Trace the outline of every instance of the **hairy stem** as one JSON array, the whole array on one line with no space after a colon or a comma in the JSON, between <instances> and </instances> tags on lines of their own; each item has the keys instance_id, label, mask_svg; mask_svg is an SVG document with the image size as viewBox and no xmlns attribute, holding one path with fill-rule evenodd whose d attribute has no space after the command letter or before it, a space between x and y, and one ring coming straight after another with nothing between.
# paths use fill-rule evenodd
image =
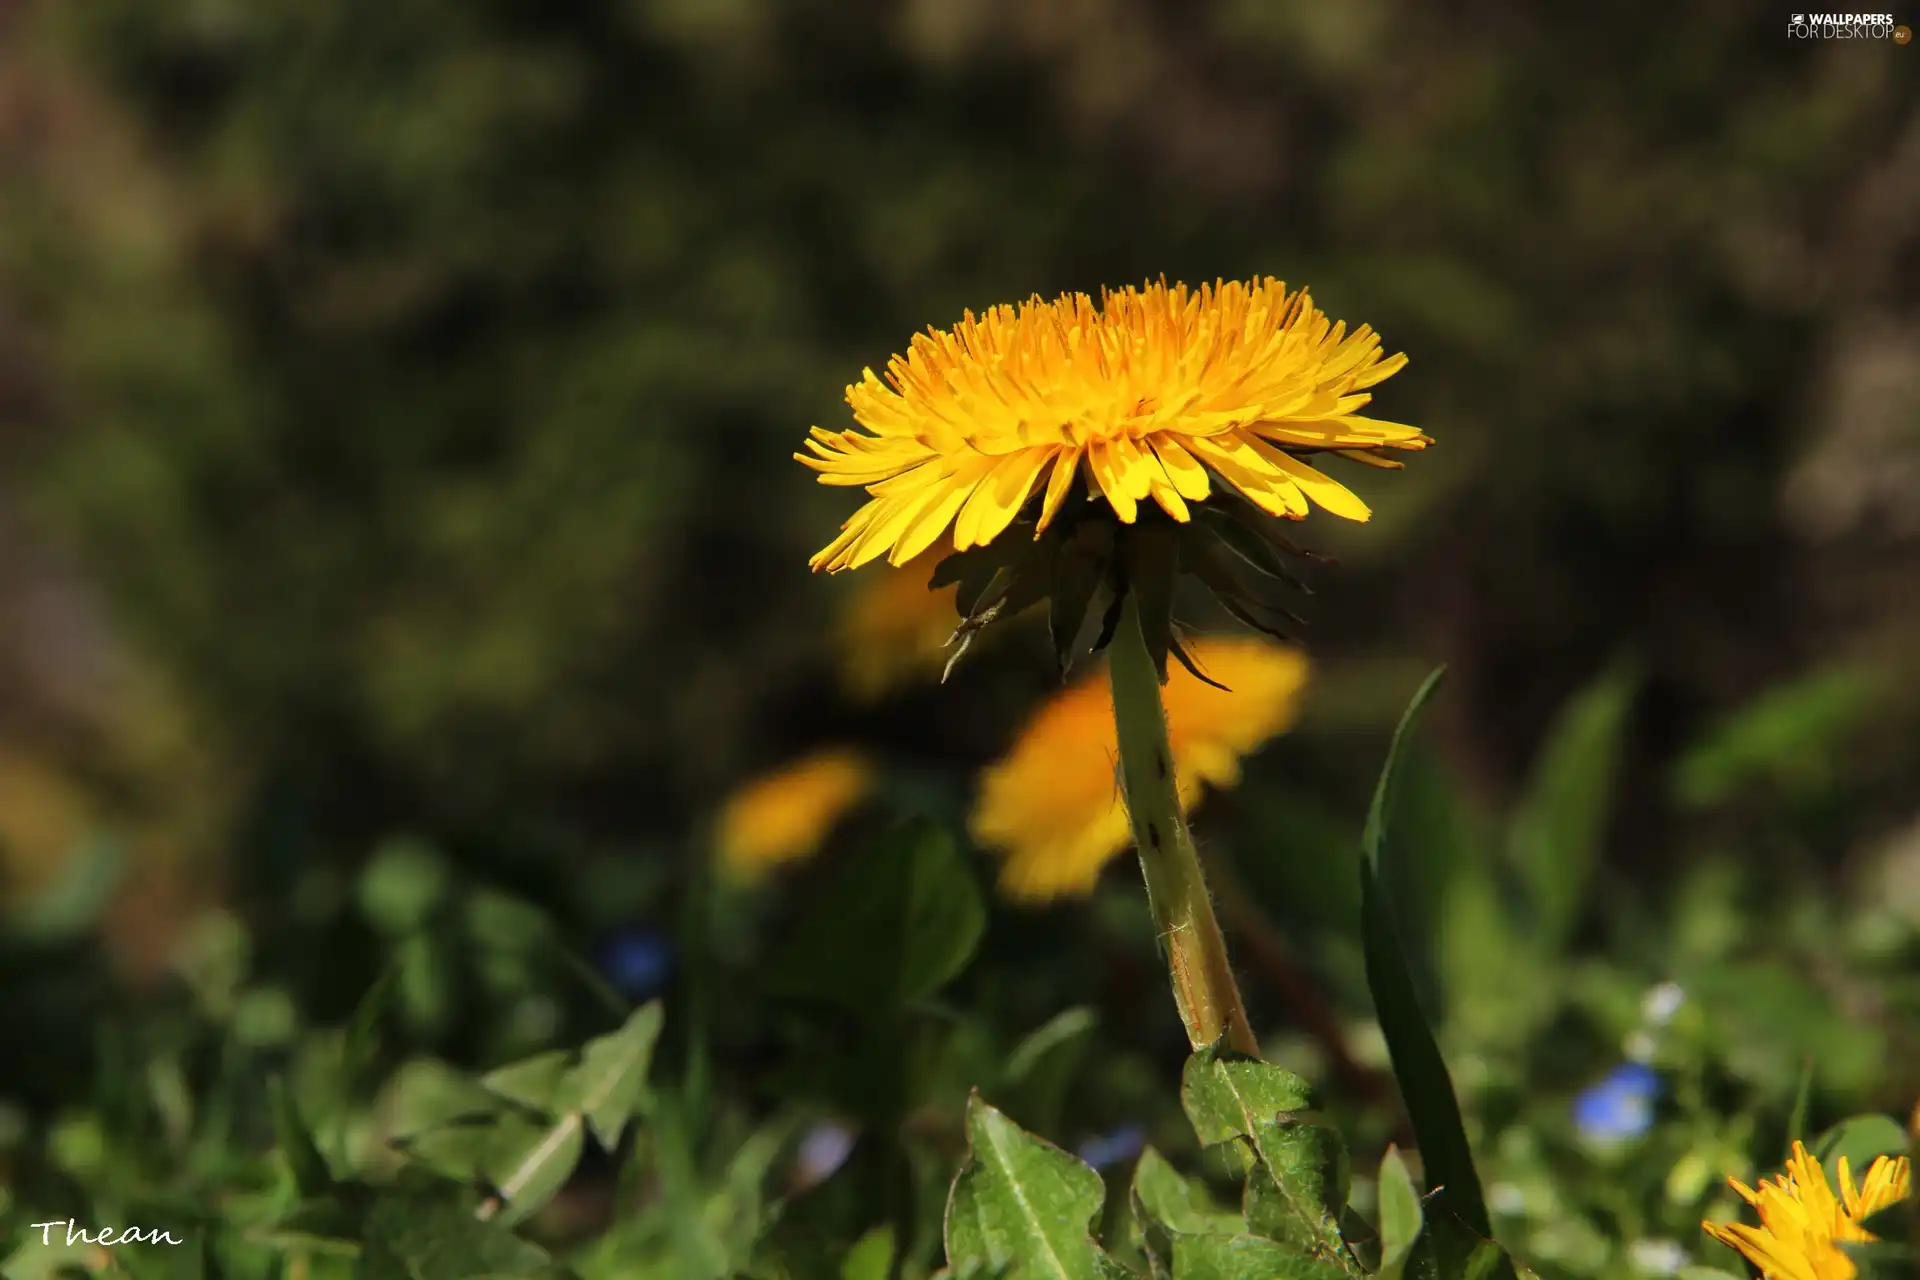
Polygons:
<instances>
[{"instance_id":1,"label":"hairy stem","mask_svg":"<svg viewBox=\"0 0 1920 1280\"><path fill-rule=\"evenodd\" d=\"M1230 1049L1257 1057L1258 1047L1246 1018L1194 845L1179 803L1159 679L1146 645L1136 598L1130 592L1110 648L1110 673L1124 793L1150 903L1169 964L1175 1000L1195 1050L1225 1040Z\"/></svg>"}]
</instances>

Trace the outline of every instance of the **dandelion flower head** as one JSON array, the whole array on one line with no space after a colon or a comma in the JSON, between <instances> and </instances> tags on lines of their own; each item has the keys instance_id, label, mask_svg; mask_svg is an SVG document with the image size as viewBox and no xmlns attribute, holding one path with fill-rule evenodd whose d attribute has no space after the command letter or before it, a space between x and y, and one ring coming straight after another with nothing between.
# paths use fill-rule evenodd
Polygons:
<instances>
[{"instance_id":1,"label":"dandelion flower head","mask_svg":"<svg viewBox=\"0 0 1920 1280\"><path fill-rule=\"evenodd\" d=\"M1857 1185L1846 1157L1838 1161L1839 1196L1835 1195L1822 1167L1797 1140L1784 1172L1754 1189L1734 1178L1732 1188L1758 1212L1760 1226L1737 1223L1704 1223L1704 1230L1715 1239L1739 1251L1759 1269L1766 1280L1854 1280L1858 1269L1838 1245L1844 1242L1869 1242L1876 1238L1860 1225L1866 1218L1905 1199L1910 1189L1910 1161L1905 1157L1879 1156Z\"/></svg>"},{"instance_id":2,"label":"dandelion flower head","mask_svg":"<svg viewBox=\"0 0 1920 1280\"><path fill-rule=\"evenodd\" d=\"M1302 519L1312 504L1355 521L1369 518L1367 505L1343 485L1301 459L1324 451L1392 468L1383 451L1422 449L1431 439L1413 427L1362 416L1373 387L1406 365L1405 355L1384 356L1379 336L1365 324L1350 331L1315 308L1307 292L1269 278L1199 287L1162 283L1104 292L1098 303L1085 293L968 313L951 330L929 329L889 362L884 381L870 369L846 393L858 430L813 429L801 460L826 484L863 488L870 498L811 562L816 570L841 571L884 557L897 567L917 557L950 530L956 552L988 544L1038 496L1033 536L1044 534L1079 485L1086 500L1102 500L1121 524L1132 525L1149 501L1181 525L1222 483L1271 516Z\"/></svg>"}]
</instances>

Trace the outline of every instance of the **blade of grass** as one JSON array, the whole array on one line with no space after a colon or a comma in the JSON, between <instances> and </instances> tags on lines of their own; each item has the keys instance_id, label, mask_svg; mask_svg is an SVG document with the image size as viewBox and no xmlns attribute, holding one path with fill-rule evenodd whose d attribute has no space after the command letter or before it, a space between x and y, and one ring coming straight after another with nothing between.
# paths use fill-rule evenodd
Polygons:
<instances>
[{"instance_id":1,"label":"blade of grass","mask_svg":"<svg viewBox=\"0 0 1920 1280\"><path fill-rule=\"evenodd\" d=\"M1368 984L1429 1182L1444 1205L1461 1224L1481 1238L1491 1239L1490 1221L1448 1070L1417 998L1412 974L1386 899L1381 865L1396 783L1415 721L1444 678L1444 666L1430 674L1411 700L1398 725L1370 807L1363 838L1361 869L1363 947ZM1493 1274L1513 1280L1513 1264L1502 1255Z\"/></svg>"}]
</instances>

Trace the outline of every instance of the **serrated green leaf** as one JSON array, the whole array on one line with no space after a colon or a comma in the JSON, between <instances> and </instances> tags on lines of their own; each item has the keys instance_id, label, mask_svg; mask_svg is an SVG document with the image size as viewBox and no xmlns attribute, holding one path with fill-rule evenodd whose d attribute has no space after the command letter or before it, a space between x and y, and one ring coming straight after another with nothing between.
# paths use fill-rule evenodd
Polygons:
<instances>
[{"instance_id":1,"label":"serrated green leaf","mask_svg":"<svg viewBox=\"0 0 1920 1280\"><path fill-rule=\"evenodd\" d=\"M967 1108L968 1155L951 1187L943 1231L949 1263L957 1273L969 1267L1006 1268L1006 1276L1025 1280L1103 1280L1129 1274L1098 1245L1090 1229L1104 1202L1104 1184L1098 1173L1072 1155L1023 1130L973 1093Z\"/></svg>"},{"instance_id":2,"label":"serrated green leaf","mask_svg":"<svg viewBox=\"0 0 1920 1280\"><path fill-rule=\"evenodd\" d=\"M396 1191L375 1200L366 1217L366 1236L356 1271L356 1280L505 1280L512 1277L556 1278L564 1274L544 1250L515 1236L501 1224L479 1220L451 1195Z\"/></svg>"},{"instance_id":3,"label":"serrated green leaf","mask_svg":"<svg viewBox=\"0 0 1920 1280\"><path fill-rule=\"evenodd\" d=\"M1279 1115L1312 1110L1316 1103L1311 1087L1304 1079L1279 1067L1253 1059L1201 1050L1190 1057L1182 1072L1181 1103L1202 1144L1211 1145L1239 1136L1253 1138L1261 1124L1272 1124Z\"/></svg>"},{"instance_id":4,"label":"serrated green leaf","mask_svg":"<svg viewBox=\"0 0 1920 1280\"><path fill-rule=\"evenodd\" d=\"M1330 1258L1346 1256L1337 1218L1346 1198L1347 1172L1344 1145L1335 1131L1310 1114L1316 1099L1303 1079L1268 1063L1202 1051L1190 1057L1182 1077L1182 1104L1202 1143L1211 1145L1239 1138L1248 1139L1262 1167L1249 1173L1245 1200L1246 1222L1254 1230Z\"/></svg>"},{"instance_id":5,"label":"serrated green leaf","mask_svg":"<svg viewBox=\"0 0 1920 1280\"><path fill-rule=\"evenodd\" d=\"M1379 1219L1382 1259L1378 1275L1384 1280L1397 1280L1405 1273L1409 1258L1425 1221L1418 1192L1397 1148L1390 1146L1382 1160L1378 1179Z\"/></svg>"},{"instance_id":6,"label":"serrated green leaf","mask_svg":"<svg viewBox=\"0 0 1920 1280\"><path fill-rule=\"evenodd\" d=\"M647 1075L664 1016L662 1004L656 1000L635 1011L619 1030L587 1042L580 1064L567 1081L566 1110L580 1112L598 1143L610 1150L616 1146L629 1120L644 1109L648 1095Z\"/></svg>"},{"instance_id":7,"label":"serrated green leaf","mask_svg":"<svg viewBox=\"0 0 1920 1280\"><path fill-rule=\"evenodd\" d=\"M632 1012L619 1030L591 1040L578 1051L548 1051L489 1073L480 1080L483 1089L554 1120L571 1113L580 1113L597 1142L609 1150L616 1146L627 1123L644 1109L648 1098L647 1075L664 1016L662 1004L656 1000Z\"/></svg>"},{"instance_id":8,"label":"serrated green leaf","mask_svg":"<svg viewBox=\"0 0 1920 1280\"><path fill-rule=\"evenodd\" d=\"M1347 1189L1347 1159L1341 1135L1325 1123L1295 1121L1283 1125L1264 1125L1253 1143L1261 1161L1248 1175L1243 1202L1249 1230L1325 1258L1338 1260L1344 1269L1350 1260L1338 1222Z\"/></svg>"},{"instance_id":9,"label":"serrated green leaf","mask_svg":"<svg viewBox=\"0 0 1920 1280\"><path fill-rule=\"evenodd\" d=\"M1576 924L1604 840L1620 743L1639 673L1629 666L1616 666L1586 687L1562 710L1537 759L1521 803L1509 828L1508 853L1526 891L1534 939L1549 954L1558 954Z\"/></svg>"},{"instance_id":10,"label":"serrated green leaf","mask_svg":"<svg viewBox=\"0 0 1920 1280\"><path fill-rule=\"evenodd\" d=\"M1343 1280L1350 1274L1339 1266L1274 1241L1255 1236L1189 1235L1174 1239L1173 1280L1310 1280Z\"/></svg>"},{"instance_id":11,"label":"serrated green leaf","mask_svg":"<svg viewBox=\"0 0 1920 1280\"><path fill-rule=\"evenodd\" d=\"M784 995L836 1004L868 1018L888 1016L930 995L959 973L971 958L985 926L985 906L977 881L946 828L921 820L898 829L843 872L830 886L771 968L770 986Z\"/></svg>"},{"instance_id":12,"label":"serrated green leaf","mask_svg":"<svg viewBox=\"0 0 1920 1280\"><path fill-rule=\"evenodd\" d=\"M1372 800L1363 839L1361 866L1363 943L1368 983L1399 1086L1417 1137L1427 1178L1437 1196L1444 1197L1445 1217L1458 1219L1475 1238L1490 1239L1491 1230L1484 1200L1449 1073L1419 1002L1411 972L1383 891L1382 861L1396 780L1416 717L1443 679L1443 668L1435 670L1416 692L1398 725ZM1437 1237L1443 1267L1453 1266L1451 1231ZM1497 1275L1512 1280L1512 1265L1501 1254Z\"/></svg>"}]
</instances>

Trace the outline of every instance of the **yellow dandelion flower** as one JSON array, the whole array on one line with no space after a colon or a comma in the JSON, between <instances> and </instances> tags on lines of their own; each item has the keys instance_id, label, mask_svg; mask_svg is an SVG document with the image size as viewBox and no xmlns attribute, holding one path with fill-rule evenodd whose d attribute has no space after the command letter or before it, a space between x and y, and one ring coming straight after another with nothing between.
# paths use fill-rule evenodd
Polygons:
<instances>
[{"instance_id":1,"label":"yellow dandelion flower","mask_svg":"<svg viewBox=\"0 0 1920 1280\"><path fill-rule=\"evenodd\" d=\"M1103 866L1129 844L1129 824L1116 779L1117 738L1111 692L1103 676L1078 681L1046 703L1024 728L1009 753L984 773L971 824L976 839L1004 856L999 887L1011 899L1032 902L1090 892ZM1241 759L1292 724L1309 670L1302 652L1253 637L1213 637L1195 642L1193 656L1210 677L1229 687L1226 692L1176 669L1164 689L1168 732L1182 812L1191 811L1205 785L1226 789L1239 783Z\"/></svg>"},{"instance_id":2,"label":"yellow dandelion flower","mask_svg":"<svg viewBox=\"0 0 1920 1280\"><path fill-rule=\"evenodd\" d=\"M870 498L811 564L831 572L885 557L897 567L933 545L951 525L955 550L985 545L1005 530L1036 493L1043 493L1033 532L1042 535L1068 500L1078 473L1089 497L1100 496L1122 523L1132 524L1147 498L1180 524L1224 482L1272 516L1303 519L1311 503L1353 520L1368 519L1368 507L1343 485L1299 459L1301 454L1334 451L1380 462L1379 449L1422 449L1430 439L1413 427L1361 416L1371 388L1406 365L1405 355L1383 357L1380 337L1365 324L1350 332L1315 309L1307 293L1268 278L1190 288L1164 283L1104 293L1098 305L1085 293L966 313L955 329L915 335L906 355L890 360L885 383L868 368L846 394L862 432L813 429L801 460L827 484L864 487Z\"/></svg>"},{"instance_id":3,"label":"yellow dandelion flower","mask_svg":"<svg viewBox=\"0 0 1920 1280\"><path fill-rule=\"evenodd\" d=\"M735 877L749 881L759 879L772 869L816 854L835 824L872 791L874 771L865 757L849 748L818 751L745 784L725 802L718 819L716 846L722 866Z\"/></svg>"},{"instance_id":4,"label":"yellow dandelion flower","mask_svg":"<svg viewBox=\"0 0 1920 1280\"><path fill-rule=\"evenodd\" d=\"M934 587L929 582L941 556L926 553L898 570L881 573L869 579L853 597L841 623L842 678L849 693L860 699L876 698L917 677L940 671L958 619L954 585Z\"/></svg>"},{"instance_id":5,"label":"yellow dandelion flower","mask_svg":"<svg viewBox=\"0 0 1920 1280\"><path fill-rule=\"evenodd\" d=\"M1796 1141L1785 1172L1753 1189L1737 1179L1728 1180L1735 1191L1757 1210L1761 1223L1758 1227L1737 1223L1702 1223L1708 1235L1745 1255L1768 1280L1853 1280L1858 1268L1838 1246L1842 1242L1869 1242L1876 1238L1859 1224L1874 1214L1904 1199L1910 1191L1910 1163L1907 1157L1878 1157L1857 1186L1845 1156L1838 1163L1840 1195L1836 1198L1820 1164Z\"/></svg>"}]
</instances>

